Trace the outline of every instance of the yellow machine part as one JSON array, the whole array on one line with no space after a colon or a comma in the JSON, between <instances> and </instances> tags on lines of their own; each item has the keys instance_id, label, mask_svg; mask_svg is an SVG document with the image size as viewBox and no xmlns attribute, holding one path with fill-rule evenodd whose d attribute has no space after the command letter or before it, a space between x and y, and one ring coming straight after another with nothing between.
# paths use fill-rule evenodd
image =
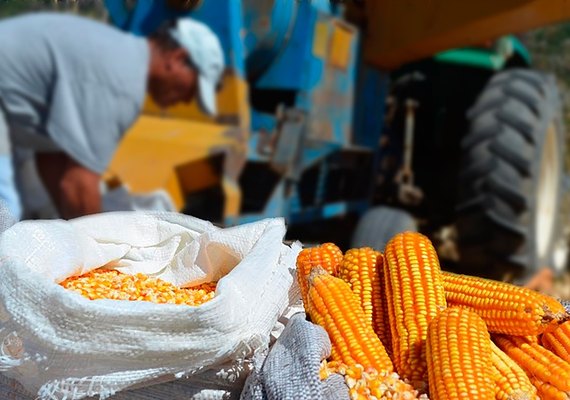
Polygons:
<instances>
[{"instance_id":1,"label":"yellow machine part","mask_svg":"<svg viewBox=\"0 0 570 400\"><path fill-rule=\"evenodd\" d=\"M126 134L119 147L104 177L109 186L124 184L132 194L142 194L162 189L167 191L179 212L185 207L185 195L220 183L224 193L224 217L238 217L241 201L241 193L237 180L245 159L250 121L247 83L229 69L224 74L221 87L217 95L218 116L212 118L202 113L196 102L175 106L163 111L147 97L141 116ZM224 164L221 171L212 161L223 154Z\"/></svg>"},{"instance_id":2,"label":"yellow machine part","mask_svg":"<svg viewBox=\"0 0 570 400\"><path fill-rule=\"evenodd\" d=\"M488 0L468 1L446 0L378 0L365 2L365 9L359 11L351 10L354 14L366 20L367 32L365 44L365 57L367 61L381 68L388 69L395 68L404 63L430 56L439 51L460 47L483 44L500 36L511 33L519 33L564 20L570 19L570 1L564 0Z\"/></svg>"},{"instance_id":3,"label":"yellow machine part","mask_svg":"<svg viewBox=\"0 0 570 400\"><path fill-rule=\"evenodd\" d=\"M106 181L110 184L122 183L127 185L131 193L142 194L161 189L166 190L179 211L183 209L186 194L218 184L222 185L226 193L226 214L233 215L237 213L239 208L239 192L227 193L233 186L211 161L217 156L234 158L241 156L243 138L232 134L234 128L218 124L193 121L183 119L163 118L143 115L127 133L116 153L105 175Z\"/></svg>"}]
</instances>

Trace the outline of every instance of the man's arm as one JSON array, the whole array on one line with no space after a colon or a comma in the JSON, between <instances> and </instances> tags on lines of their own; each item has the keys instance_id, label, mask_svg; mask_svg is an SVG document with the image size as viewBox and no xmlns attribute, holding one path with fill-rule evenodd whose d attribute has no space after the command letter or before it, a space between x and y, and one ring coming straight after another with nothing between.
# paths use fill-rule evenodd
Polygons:
<instances>
[{"instance_id":1,"label":"man's arm","mask_svg":"<svg viewBox=\"0 0 570 400\"><path fill-rule=\"evenodd\" d=\"M101 196L99 188L100 180L100 175L84 167L68 156L63 153L38 153L36 157L37 170L59 213L62 218L68 219L101 212Z\"/></svg>"}]
</instances>

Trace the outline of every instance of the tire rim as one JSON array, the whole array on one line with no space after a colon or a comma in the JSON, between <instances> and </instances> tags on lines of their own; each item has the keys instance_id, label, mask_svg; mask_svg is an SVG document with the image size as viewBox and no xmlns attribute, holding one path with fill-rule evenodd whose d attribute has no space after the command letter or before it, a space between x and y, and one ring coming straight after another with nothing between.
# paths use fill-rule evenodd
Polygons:
<instances>
[{"instance_id":1,"label":"tire rim","mask_svg":"<svg viewBox=\"0 0 570 400\"><path fill-rule=\"evenodd\" d=\"M557 196L560 177L559 158L557 146L557 134L555 126L551 124L548 129L542 155L539 175L535 223L536 229L536 240L538 260L545 260L551 243L553 239L554 228L556 217Z\"/></svg>"}]
</instances>

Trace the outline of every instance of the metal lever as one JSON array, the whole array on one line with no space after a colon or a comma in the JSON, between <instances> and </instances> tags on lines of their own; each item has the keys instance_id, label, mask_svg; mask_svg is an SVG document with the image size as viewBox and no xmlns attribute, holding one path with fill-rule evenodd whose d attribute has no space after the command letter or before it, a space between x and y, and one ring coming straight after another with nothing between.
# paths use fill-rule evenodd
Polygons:
<instances>
[{"instance_id":1,"label":"metal lever","mask_svg":"<svg viewBox=\"0 0 570 400\"><path fill-rule=\"evenodd\" d=\"M403 163L402 167L396 177L396 181L399 185L398 194L399 201L406 205L418 205L423 199L424 195L421 189L414 185L414 175L412 167L413 155L413 148L415 124L415 111L419 104L418 102L412 99L407 99L405 104L406 108L405 135L404 140Z\"/></svg>"}]
</instances>

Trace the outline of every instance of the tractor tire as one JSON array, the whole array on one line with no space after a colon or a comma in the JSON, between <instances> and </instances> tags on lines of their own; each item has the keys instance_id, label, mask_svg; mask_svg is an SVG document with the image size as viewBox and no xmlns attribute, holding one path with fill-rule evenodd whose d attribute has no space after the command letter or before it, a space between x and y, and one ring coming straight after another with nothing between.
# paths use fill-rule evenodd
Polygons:
<instances>
[{"instance_id":1,"label":"tractor tire","mask_svg":"<svg viewBox=\"0 0 570 400\"><path fill-rule=\"evenodd\" d=\"M417 226L416 222L410 214L402 210L384 206L378 206L369 210L360 218L353 235L351 243L351 247L355 248L362 247L370 247L383 252L386 244L392 237L398 233L406 231L417 231Z\"/></svg>"},{"instance_id":2,"label":"tractor tire","mask_svg":"<svg viewBox=\"0 0 570 400\"><path fill-rule=\"evenodd\" d=\"M470 121L469 131L461 142L462 156L458 182L458 201L456 223L460 256L459 268L465 273L523 284L542 267L552 267L555 243L562 238L560 215L564 170L565 142L560 99L554 77L527 69L512 69L499 73L491 79L467 116Z\"/></svg>"}]
</instances>

